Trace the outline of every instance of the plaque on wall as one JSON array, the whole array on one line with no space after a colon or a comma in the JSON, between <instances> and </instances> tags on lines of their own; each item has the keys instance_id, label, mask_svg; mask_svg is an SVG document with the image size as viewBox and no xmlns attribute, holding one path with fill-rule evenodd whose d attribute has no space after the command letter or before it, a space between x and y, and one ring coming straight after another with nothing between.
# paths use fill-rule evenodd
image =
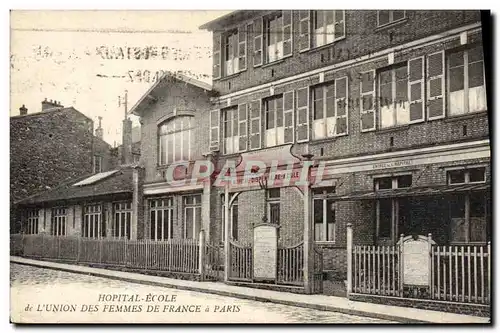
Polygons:
<instances>
[{"instance_id":1,"label":"plaque on wall","mask_svg":"<svg viewBox=\"0 0 500 333\"><path fill-rule=\"evenodd\" d=\"M429 275L430 273L428 268L430 263L429 245L429 241L434 244L436 243L424 236L418 236L416 237L408 236L403 239L403 285L421 286L423 287L429 285Z\"/></svg>"},{"instance_id":2,"label":"plaque on wall","mask_svg":"<svg viewBox=\"0 0 500 333\"><path fill-rule=\"evenodd\" d=\"M267 281L271 280L276 281L277 267L277 240L278 236L277 232L278 226L271 224L262 224L254 227L253 252L253 271L254 280Z\"/></svg>"}]
</instances>

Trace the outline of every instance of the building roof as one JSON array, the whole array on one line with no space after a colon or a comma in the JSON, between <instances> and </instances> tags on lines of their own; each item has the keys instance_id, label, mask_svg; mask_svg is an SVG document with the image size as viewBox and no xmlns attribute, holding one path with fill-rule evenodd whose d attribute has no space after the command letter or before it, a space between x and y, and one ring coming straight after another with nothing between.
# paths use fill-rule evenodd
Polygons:
<instances>
[{"instance_id":1,"label":"building roof","mask_svg":"<svg viewBox=\"0 0 500 333\"><path fill-rule=\"evenodd\" d=\"M213 31L220 29L226 26L239 24L243 21L253 16L262 11L256 10L236 10L215 19L206 23L199 27L199 29Z\"/></svg>"},{"instance_id":2,"label":"building roof","mask_svg":"<svg viewBox=\"0 0 500 333\"><path fill-rule=\"evenodd\" d=\"M130 114L139 115L141 108L146 105L148 100L155 99L153 93L159 88L161 83L166 81L167 78L173 78L186 83L202 89L207 91L211 91L212 87L211 85L196 79L187 76L181 73L166 72L163 76L154 83L141 97L136 103L129 111Z\"/></svg>"},{"instance_id":3,"label":"building roof","mask_svg":"<svg viewBox=\"0 0 500 333\"><path fill-rule=\"evenodd\" d=\"M76 180L62 184L52 189L21 200L15 203L21 205L31 205L82 198L86 198L119 193L133 193L133 168L129 166L95 175L87 175Z\"/></svg>"},{"instance_id":4,"label":"building roof","mask_svg":"<svg viewBox=\"0 0 500 333\"><path fill-rule=\"evenodd\" d=\"M49 109L42 111L33 113L29 113L25 115L18 115L12 116L11 115L10 120L17 120L30 119L36 117L40 117L59 112L68 112L73 111L78 113L89 120L91 121L93 120L81 112L75 109L74 107L70 106L71 107L55 108Z\"/></svg>"}]
</instances>

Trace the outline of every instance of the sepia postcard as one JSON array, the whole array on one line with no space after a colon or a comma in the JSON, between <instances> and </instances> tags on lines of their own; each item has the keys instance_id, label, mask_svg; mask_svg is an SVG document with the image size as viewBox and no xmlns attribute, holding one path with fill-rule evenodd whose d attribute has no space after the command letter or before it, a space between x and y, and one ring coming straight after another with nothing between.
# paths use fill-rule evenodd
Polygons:
<instances>
[{"instance_id":1,"label":"sepia postcard","mask_svg":"<svg viewBox=\"0 0 500 333\"><path fill-rule=\"evenodd\" d=\"M492 286L492 177L490 136L492 105L492 33L490 12L475 10L281 10L88 10L11 10L10 15L10 322L14 324L66 323L221 323L436 324L491 324Z\"/></svg>"}]
</instances>

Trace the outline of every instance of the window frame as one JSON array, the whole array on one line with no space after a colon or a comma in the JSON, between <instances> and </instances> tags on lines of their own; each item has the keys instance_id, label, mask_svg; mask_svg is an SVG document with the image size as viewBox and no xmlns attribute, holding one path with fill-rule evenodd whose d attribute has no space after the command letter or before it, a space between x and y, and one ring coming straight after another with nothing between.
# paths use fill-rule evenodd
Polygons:
<instances>
[{"instance_id":1,"label":"window frame","mask_svg":"<svg viewBox=\"0 0 500 333\"><path fill-rule=\"evenodd\" d=\"M388 26L401 22L405 21L407 19L406 10L377 10L377 28L380 28ZM389 20L388 23L380 24L380 12L383 11L388 11L389 16ZM395 20L393 18L394 11L402 11L403 13L403 17Z\"/></svg>"},{"instance_id":2,"label":"window frame","mask_svg":"<svg viewBox=\"0 0 500 333\"><path fill-rule=\"evenodd\" d=\"M484 52L482 44L474 44L466 48L462 48L449 50L445 50L446 82L446 92L445 96L446 116L450 118L459 117L484 112L488 109L487 101L486 80L486 73L484 59ZM469 100L469 93L471 88L469 86L469 67L471 63L469 61L469 52L475 47L481 47L483 55L482 61L483 79L483 84L485 96L485 108L478 111L470 111ZM458 53L463 51L463 68L463 83L464 99L463 97L464 112L457 114L451 114L451 86L450 61L450 56L455 53ZM473 63L480 62L477 61Z\"/></svg>"},{"instance_id":3,"label":"window frame","mask_svg":"<svg viewBox=\"0 0 500 333\"><path fill-rule=\"evenodd\" d=\"M100 239L106 237L106 227L104 221L104 206L100 203L90 203L83 206L83 216L81 234L82 237L92 239Z\"/></svg>"},{"instance_id":4,"label":"window frame","mask_svg":"<svg viewBox=\"0 0 500 333\"><path fill-rule=\"evenodd\" d=\"M471 194L466 193L464 194L458 194L455 196L463 198L464 204L464 236L465 240L454 240L451 238L453 234L453 219L451 213L452 209L453 209L451 200L448 203L449 225L448 227L449 237L449 243L452 245L458 245L465 244L469 245L474 244L483 245L487 243L489 238L488 233L488 225L489 221L488 216L489 215L488 208L489 208L488 201L486 197L482 198L482 202L484 211L484 217L483 215L485 226L485 240L480 241L476 240L471 241L471 218L475 216L471 216ZM475 192L478 194L483 192Z\"/></svg>"},{"instance_id":5,"label":"window frame","mask_svg":"<svg viewBox=\"0 0 500 333\"><path fill-rule=\"evenodd\" d=\"M458 185L471 184L481 184L486 183L486 166L470 166L472 167L460 168L447 168L446 171L446 177L447 185L454 186ZM476 169L483 169L483 173L484 177L482 181L477 181L471 182L470 179L470 170L474 170ZM464 174L464 182L458 183L452 183L451 181L451 177L450 172L452 172L453 171L462 171Z\"/></svg>"},{"instance_id":6,"label":"window frame","mask_svg":"<svg viewBox=\"0 0 500 333\"><path fill-rule=\"evenodd\" d=\"M192 153L194 142L192 142L194 138L193 130L196 129L194 123L195 119L193 115L183 114L168 119L157 125L157 141L158 145L157 150L157 167L164 167L174 163L185 162L189 162L192 157ZM164 150L164 161L162 158L162 137L172 136L172 146L173 148L172 161L169 161L168 156L169 156L167 140L165 139L166 146ZM189 124L187 128L176 129L176 121L182 120L181 127L184 127L184 119L189 119ZM184 148L183 143L185 138L184 135L188 136L187 140L188 144L187 154L188 160L184 159ZM181 146L175 144L175 135L181 132ZM169 123L173 123L173 130L164 129L166 133L161 134L162 128L166 127ZM175 156L178 151L180 154L181 158L176 160Z\"/></svg>"},{"instance_id":7,"label":"window frame","mask_svg":"<svg viewBox=\"0 0 500 333\"><path fill-rule=\"evenodd\" d=\"M238 106L232 106L221 110L222 114L222 127L223 147L223 151L225 155L235 154L239 152L239 113ZM227 133L226 126L229 122L230 124L231 132L232 136L226 137ZM232 139L233 147L229 152L228 150L228 139ZM230 122L227 118L229 113L231 113L231 117Z\"/></svg>"},{"instance_id":8,"label":"window frame","mask_svg":"<svg viewBox=\"0 0 500 333\"><path fill-rule=\"evenodd\" d=\"M232 202L229 209L229 216L230 220L229 227L229 231L231 236L230 240L238 241L238 223L239 219L238 198L237 196ZM221 242L224 243L225 239L225 206L224 193L221 196L221 213L222 211L221 218L222 225L221 232ZM236 222L234 219L234 215L236 212ZM236 224L236 229L235 227Z\"/></svg>"},{"instance_id":9,"label":"window frame","mask_svg":"<svg viewBox=\"0 0 500 333\"><path fill-rule=\"evenodd\" d=\"M131 239L132 210L132 201L121 201L119 202L112 202L112 212L113 216L112 218L111 233L111 237L117 239ZM118 214L118 219L116 218Z\"/></svg>"},{"instance_id":10,"label":"window frame","mask_svg":"<svg viewBox=\"0 0 500 333\"><path fill-rule=\"evenodd\" d=\"M93 173L101 173L102 171L102 156L98 155L94 155L93 158ZM100 166L98 167L100 168L96 168L96 165Z\"/></svg>"},{"instance_id":11,"label":"window frame","mask_svg":"<svg viewBox=\"0 0 500 333\"><path fill-rule=\"evenodd\" d=\"M313 190L313 215L315 211L314 208L316 201L320 201L322 206L322 228L323 232L324 240L317 240L315 231L316 229L314 225L314 232L314 242L318 244L335 244L336 242L337 229L336 216L337 202L327 196L335 193L336 189L334 185L333 187L323 188L317 188ZM328 240L328 220L327 216L329 204L334 205L334 210L333 233L332 240Z\"/></svg>"},{"instance_id":12,"label":"window frame","mask_svg":"<svg viewBox=\"0 0 500 333\"><path fill-rule=\"evenodd\" d=\"M29 209L27 212L26 226L25 233L28 234L37 234L39 233L40 213L40 209Z\"/></svg>"},{"instance_id":13,"label":"window frame","mask_svg":"<svg viewBox=\"0 0 500 333\"><path fill-rule=\"evenodd\" d=\"M262 99L264 123L265 126L264 131L264 148L267 148L279 146L285 144L285 140L284 136L285 126L284 94L275 94L277 95L270 96L264 99ZM273 112L273 122L274 124L272 128L268 128L268 113ZM274 136L274 140L275 144L271 145L267 141L268 136ZM281 126L277 125L278 116L281 111L280 119L281 117ZM268 110L270 101L273 105L273 110ZM280 132L282 132L281 139L282 137L283 142L279 141L280 136ZM270 131L274 131L274 133Z\"/></svg>"},{"instance_id":14,"label":"window frame","mask_svg":"<svg viewBox=\"0 0 500 333\"><path fill-rule=\"evenodd\" d=\"M182 196L183 219L182 223L183 227L183 239L190 239L198 240L199 234L200 229L201 231L202 225L202 194L187 194ZM192 219L191 224L192 222L192 228L193 236L192 238L188 238L188 232L187 223L188 225L187 217L187 213L188 209L193 211ZM199 230L197 230L197 223L196 219L197 215L196 212L199 208ZM186 199L191 196L193 199L193 203L191 204L186 203ZM194 199L199 198L199 202Z\"/></svg>"},{"instance_id":15,"label":"window frame","mask_svg":"<svg viewBox=\"0 0 500 333\"><path fill-rule=\"evenodd\" d=\"M174 207L174 197L166 197L164 198L155 198L149 199L149 238L153 241L166 241L173 238ZM158 217L161 210L162 221L158 221ZM159 225L161 230L161 235L158 235ZM166 225L165 224L165 214L167 216ZM154 222L152 216L154 212ZM154 229L154 235L152 234ZM155 203L153 206L153 202Z\"/></svg>"},{"instance_id":16,"label":"window frame","mask_svg":"<svg viewBox=\"0 0 500 333\"><path fill-rule=\"evenodd\" d=\"M345 32L346 25L345 10L316 10L312 10L310 14L310 29L311 33L310 48L315 49L325 47L346 38L346 30ZM323 25L321 28L323 30L321 33L323 40L323 44L319 45L315 42L317 38L316 35L316 26L318 18L318 13L322 13ZM336 18L337 11L342 11L342 20L339 21L343 23L343 35L335 39L336 27L337 23ZM333 40L328 42L327 35L328 35L327 26L327 13L332 11L333 19L333 32L331 32L333 35Z\"/></svg>"},{"instance_id":17,"label":"window frame","mask_svg":"<svg viewBox=\"0 0 500 333\"><path fill-rule=\"evenodd\" d=\"M276 224L280 226L281 214L281 189L279 188L270 188L272 189L267 189L265 194L266 196L266 212L267 220L269 223L273 223L272 218L271 220L272 207L277 205L278 209L277 210L278 220ZM279 193L279 195L277 196L271 196L272 191L276 191L273 193Z\"/></svg>"},{"instance_id":18,"label":"window frame","mask_svg":"<svg viewBox=\"0 0 500 333\"><path fill-rule=\"evenodd\" d=\"M51 211L51 228L50 232L52 236L66 236L67 234L68 212L68 207L54 207ZM57 226L57 230L54 230L54 226Z\"/></svg>"}]
</instances>

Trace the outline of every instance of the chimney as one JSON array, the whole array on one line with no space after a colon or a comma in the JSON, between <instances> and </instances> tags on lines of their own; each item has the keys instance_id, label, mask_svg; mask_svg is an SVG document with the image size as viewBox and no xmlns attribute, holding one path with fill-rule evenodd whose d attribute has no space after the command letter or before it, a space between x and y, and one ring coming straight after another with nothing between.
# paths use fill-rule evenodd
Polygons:
<instances>
[{"instance_id":1,"label":"chimney","mask_svg":"<svg viewBox=\"0 0 500 333\"><path fill-rule=\"evenodd\" d=\"M123 121L122 140L122 164L126 165L131 163L132 162L131 157L132 159L132 121L127 118L126 117Z\"/></svg>"},{"instance_id":2,"label":"chimney","mask_svg":"<svg viewBox=\"0 0 500 333\"><path fill-rule=\"evenodd\" d=\"M55 109L64 108L64 106L60 104L60 100L59 102L55 100L47 100L47 98L45 98L43 102L42 100L42 111L45 111L51 109Z\"/></svg>"},{"instance_id":3,"label":"chimney","mask_svg":"<svg viewBox=\"0 0 500 333\"><path fill-rule=\"evenodd\" d=\"M26 115L28 110L23 103L22 107L19 108L20 114L21 115Z\"/></svg>"},{"instance_id":4,"label":"chimney","mask_svg":"<svg viewBox=\"0 0 500 333\"><path fill-rule=\"evenodd\" d=\"M101 125L101 122L102 118L100 115L98 118L99 122L99 126L98 127L95 131L95 134L98 138L103 139L103 129Z\"/></svg>"}]
</instances>

